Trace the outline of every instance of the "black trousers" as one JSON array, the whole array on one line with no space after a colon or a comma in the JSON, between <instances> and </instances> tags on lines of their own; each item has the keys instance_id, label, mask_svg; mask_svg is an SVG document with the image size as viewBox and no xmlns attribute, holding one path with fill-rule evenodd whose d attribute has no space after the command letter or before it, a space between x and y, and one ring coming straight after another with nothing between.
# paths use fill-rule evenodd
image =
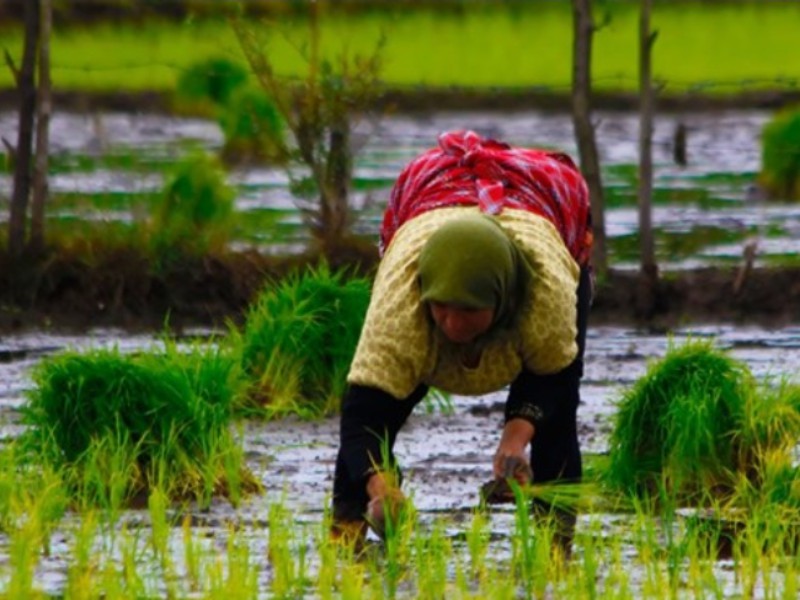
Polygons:
<instances>
[{"instance_id":1,"label":"black trousers","mask_svg":"<svg viewBox=\"0 0 800 600\"><path fill-rule=\"evenodd\" d=\"M421 385L407 398L398 400L368 388L350 389L343 403L340 446L335 467L333 493L333 516L335 521L354 521L363 519L369 499L366 490L369 467L365 454L380 456L376 446L378 437L383 450L382 463L387 463L397 470L393 449L398 432L416 406L423 400L428 390L427 385ZM525 371L511 384L510 397L520 389L535 391L536 395L546 398L550 408L545 419L535 424L536 431L530 447L530 457L534 482L540 483L557 480L578 481L582 474L582 463L577 431L577 411L580 400L580 383L583 373L583 360L589 309L591 304L591 271L585 266L581 271L577 297L577 332L578 353L575 360L560 372L549 375L539 375ZM382 431L382 436L376 436L376 431ZM371 445L369 452L364 445Z\"/></svg>"}]
</instances>

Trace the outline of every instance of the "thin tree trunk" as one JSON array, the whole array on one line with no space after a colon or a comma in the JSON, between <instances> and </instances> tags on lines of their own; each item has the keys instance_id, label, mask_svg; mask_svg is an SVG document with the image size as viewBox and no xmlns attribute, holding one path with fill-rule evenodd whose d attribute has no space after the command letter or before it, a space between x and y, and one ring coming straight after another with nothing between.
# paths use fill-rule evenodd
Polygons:
<instances>
[{"instance_id":1,"label":"thin tree trunk","mask_svg":"<svg viewBox=\"0 0 800 600\"><path fill-rule=\"evenodd\" d=\"M652 47L656 37L655 33L651 32L650 23L652 0L642 0L640 12L640 45L639 50L640 116L639 153L640 155L638 197L641 265L639 293L639 310L646 316L651 316L654 309L658 270L655 258L654 239L652 224L652 139L654 112L654 97L651 70Z\"/></svg>"},{"instance_id":2,"label":"thin tree trunk","mask_svg":"<svg viewBox=\"0 0 800 600\"><path fill-rule=\"evenodd\" d=\"M25 246L27 208L31 184L31 167L36 97L35 70L39 27L39 0L29 0L24 3L24 24L25 30L22 63L17 79L17 86L19 93L19 118L17 143L15 153L16 162L13 183L13 190L10 209L9 226L9 253L13 256L20 256Z\"/></svg>"},{"instance_id":3,"label":"thin tree trunk","mask_svg":"<svg viewBox=\"0 0 800 600\"><path fill-rule=\"evenodd\" d=\"M29 248L34 252L41 252L44 247L44 214L49 192L48 178L49 150L49 127L52 107L51 98L50 55L50 41L52 22L52 0L40 0L39 60L38 64L39 86L37 101L35 165L33 176L33 188L31 212L31 227Z\"/></svg>"},{"instance_id":4,"label":"thin tree trunk","mask_svg":"<svg viewBox=\"0 0 800 600\"><path fill-rule=\"evenodd\" d=\"M595 272L602 277L607 271L607 256L604 211L604 200L599 158L593 125L591 121L591 57L594 26L591 8L591 0L573 0L573 24L574 28L573 51L572 106L573 121L581 168L589 189L594 237L593 257L592 261Z\"/></svg>"},{"instance_id":5,"label":"thin tree trunk","mask_svg":"<svg viewBox=\"0 0 800 600\"><path fill-rule=\"evenodd\" d=\"M349 135L350 125L346 114L332 123L329 138L329 146L325 174L324 195L321 208L322 220L321 218L322 236L326 249L332 251L345 238L349 224L349 205L348 201L351 170L351 160L349 144Z\"/></svg>"}]
</instances>

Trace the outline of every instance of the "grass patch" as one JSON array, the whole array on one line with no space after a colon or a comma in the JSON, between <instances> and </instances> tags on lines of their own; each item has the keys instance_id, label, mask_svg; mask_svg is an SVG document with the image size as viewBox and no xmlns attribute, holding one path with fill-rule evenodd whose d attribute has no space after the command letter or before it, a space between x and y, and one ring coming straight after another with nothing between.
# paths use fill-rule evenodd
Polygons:
<instances>
[{"instance_id":1,"label":"grass patch","mask_svg":"<svg viewBox=\"0 0 800 600\"><path fill-rule=\"evenodd\" d=\"M383 11L337 11L322 18L323 54L328 58L337 56L345 45L353 53L367 55L381 34L385 34L383 80L390 86L450 86L523 88L533 86L564 92L569 90L571 78L571 15L569 3L540 1L523 3L471 5L460 11L403 8ZM665 93L697 91L725 94L761 87L796 88L800 57L791 51L800 25L800 7L790 2L665 3L655 5L651 25L660 33L653 50L654 78L667 82ZM176 90L180 78L200 61L223 57L235 64L244 62L232 33L224 20L194 20L178 23L151 21L141 25L106 24L89 27L55 28L52 44L54 87L63 90ZM636 3L605 3L597 12L610 11L611 23L596 33L593 72L597 90L636 90L638 11ZM279 25L287 34L271 41L270 57L285 75L294 76L304 72L305 63L297 48L304 44L306 27L300 18L282 17ZM17 65L22 46L21 28L5 28L0 35L0 43L11 52ZM0 88L13 87L10 71L0 71ZM491 43L475 44L477 38Z\"/></svg>"}]
</instances>

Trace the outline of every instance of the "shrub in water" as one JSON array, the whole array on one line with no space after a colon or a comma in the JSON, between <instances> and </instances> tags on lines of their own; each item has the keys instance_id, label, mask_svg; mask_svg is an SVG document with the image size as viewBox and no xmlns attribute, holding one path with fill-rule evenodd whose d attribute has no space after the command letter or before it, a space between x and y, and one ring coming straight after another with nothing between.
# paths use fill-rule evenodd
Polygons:
<instances>
[{"instance_id":1,"label":"shrub in water","mask_svg":"<svg viewBox=\"0 0 800 600\"><path fill-rule=\"evenodd\" d=\"M221 249L229 238L232 225L234 190L226 183L226 172L216 159L203 153L195 153L180 161L166 183L160 202L156 205L153 217L153 250L157 255L167 258L178 255L202 255L208 251Z\"/></svg>"},{"instance_id":2,"label":"shrub in water","mask_svg":"<svg viewBox=\"0 0 800 600\"><path fill-rule=\"evenodd\" d=\"M786 110L778 114L764 126L762 133L762 169L760 175L760 182L767 191L770 197L783 200L800 200L800 108L791 110Z\"/></svg>"},{"instance_id":3,"label":"shrub in water","mask_svg":"<svg viewBox=\"0 0 800 600\"><path fill-rule=\"evenodd\" d=\"M230 98L233 92L245 84L249 76L243 65L236 63L225 57L212 57L204 61L194 64L182 73L178 80L176 88L179 101L197 104L208 102L215 106L224 105Z\"/></svg>"},{"instance_id":4,"label":"shrub in water","mask_svg":"<svg viewBox=\"0 0 800 600\"><path fill-rule=\"evenodd\" d=\"M239 462L233 470L227 461L237 452L229 429L232 406L242 382L234 360L215 349L182 352L169 343L165 351L125 357L116 350L94 350L87 353L67 352L42 362L34 372L34 386L25 409L25 420L31 427L26 445L41 454L42 461L75 474L74 487L83 487L88 478L101 488L96 497L113 494L120 468L127 471L126 480L121 483L122 495L129 498L149 488L157 476L159 486L166 482L172 496L199 498L211 491L228 493L227 482L232 471L243 472L243 487L251 490L258 487Z\"/></svg>"},{"instance_id":5,"label":"shrub in water","mask_svg":"<svg viewBox=\"0 0 800 600\"><path fill-rule=\"evenodd\" d=\"M336 409L346 386L346 377L363 324L370 295L370 282L366 278L349 277L345 271L332 272L326 264L271 284L260 295L249 312L242 333L233 332L243 368L254 380L250 398L257 404L266 408L270 414L296 413L307 418L329 413Z\"/></svg>"},{"instance_id":6,"label":"shrub in water","mask_svg":"<svg viewBox=\"0 0 800 600\"><path fill-rule=\"evenodd\" d=\"M219 122L225 137L225 142L222 153L224 159L229 162L284 162L289 155L285 143L285 124L283 118L274 103L261 90L249 87L245 87L234 91L220 112Z\"/></svg>"},{"instance_id":7,"label":"shrub in water","mask_svg":"<svg viewBox=\"0 0 800 600\"><path fill-rule=\"evenodd\" d=\"M738 435L745 424L754 381L746 368L706 342L691 342L680 348L672 348L663 359L651 365L646 373L621 399L611 440L610 461L606 478L611 487L626 492L653 496L663 489L680 498L702 498L712 492L733 491L742 453Z\"/></svg>"}]
</instances>

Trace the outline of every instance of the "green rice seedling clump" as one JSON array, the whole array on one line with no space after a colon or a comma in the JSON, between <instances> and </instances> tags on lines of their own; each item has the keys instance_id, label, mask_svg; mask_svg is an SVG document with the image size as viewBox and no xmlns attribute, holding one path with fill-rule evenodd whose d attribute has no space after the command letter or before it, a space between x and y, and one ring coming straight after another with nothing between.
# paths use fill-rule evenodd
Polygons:
<instances>
[{"instance_id":1,"label":"green rice seedling clump","mask_svg":"<svg viewBox=\"0 0 800 600\"><path fill-rule=\"evenodd\" d=\"M731 492L735 485L735 472L741 468L737 434L744 426L754 383L747 368L707 342L689 342L681 348L671 348L663 359L650 365L646 373L621 399L611 440L610 460L605 479L612 488L634 494L655 497L661 490L685 499L700 499L714 493Z\"/></svg>"},{"instance_id":2,"label":"green rice seedling clump","mask_svg":"<svg viewBox=\"0 0 800 600\"><path fill-rule=\"evenodd\" d=\"M233 189L227 182L225 169L215 157L202 152L193 152L177 163L173 172L169 175L159 202L155 203L152 218L152 251L161 261L168 261L182 255L201 256L210 251L219 250L228 242L231 233L235 194Z\"/></svg>"},{"instance_id":3,"label":"green rice seedling clump","mask_svg":"<svg viewBox=\"0 0 800 600\"><path fill-rule=\"evenodd\" d=\"M251 87L242 87L232 92L230 98L221 106L218 120L225 138L222 154L223 159L230 163L282 163L289 157L285 142L285 122L274 102L262 90Z\"/></svg>"},{"instance_id":4,"label":"green rice seedling clump","mask_svg":"<svg viewBox=\"0 0 800 600\"><path fill-rule=\"evenodd\" d=\"M762 168L759 178L770 197L781 200L800 200L800 108L783 110L764 126L762 133Z\"/></svg>"},{"instance_id":5,"label":"green rice seedling clump","mask_svg":"<svg viewBox=\"0 0 800 600\"><path fill-rule=\"evenodd\" d=\"M297 272L265 288L249 311L242 332L233 334L243 369L252 379L250 398L257 406L265 408L271 415L296 414L309 419L336 411L346 385L346 376L355 351L369 301L371 284L368 279L349 275L345 270L334 272L324 264L301 272Z\"/></svg>"},{"instance_id":6,"label":"green rice seedling clump","mask_svg":"<svg viewBox=\"0 0 800 600\"><path fill-rule=\"evenodd\" d=\"M223 105L228 101L233 93L247 82L248 76L247 71L242 64L233 61L226 57L212 56L204 60L190 65L177 80L176 93L179 101L200 102L208 101L216 106Z\"/></svg>"},{"instance_id":7,"label":"green rice seedling clump","mask_svg":"<svg viewBox=\"0 0 800 600\"><path fill-rule=\"evenodd\" d=\"M800 386L783 379L772 385L766 383L749 404L745 425L737 436L736 442L740 449L740 461L747 469L741 479L739 493L743 504L751 506L762 503L770 506L773 512L780 505L780 510L793 512L793 522L800 524L800 471L797 467L796 455L797 443L800 438Z\"/></svg>"},{"instance_id":8,"label":"green rice seedling clump","mask_svg":"<svg viewBox=\"0 0 800 600\"><path fill-rule=\"evenodd\" d=\"M119 480L118 471L126 471L122 494L128 497L147 490L155 483L168 485L174 496L187 497L207 492L209 485L221 493L225 491L230 455L236 456L235 443L229 429L233 405L242 383L234 359L215 348L181 351L173 344L168 343L165 350L125 356L116 349L97 349L83 353L68 351L40 363L33 373L34 385L24 409L24 420L30 426L25 445L48 464L74 473L76 486L93 474L101 489ZM252 476L245 474L241 479L247 488L252 482Z\"/></svg>"}]
</instances>

